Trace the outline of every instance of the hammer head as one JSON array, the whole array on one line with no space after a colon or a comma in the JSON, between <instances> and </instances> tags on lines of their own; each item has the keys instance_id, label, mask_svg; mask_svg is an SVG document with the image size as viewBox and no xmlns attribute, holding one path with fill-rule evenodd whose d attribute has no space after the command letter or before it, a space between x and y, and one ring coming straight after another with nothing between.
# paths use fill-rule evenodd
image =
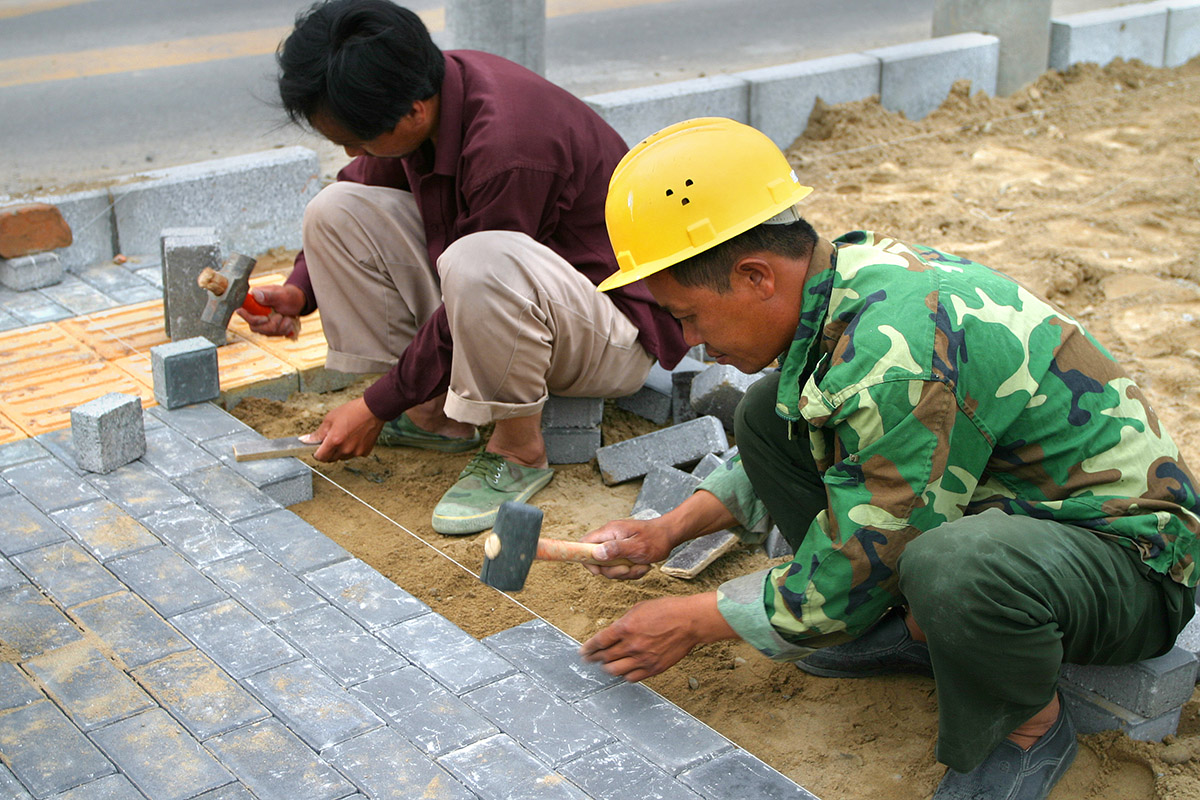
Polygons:
<instances>
[{"instance_id":1,"label":"hammer head","mask_svg":"<svg viewBox=\"0 0 1200 800\"><path fill-rule=\"evenodd\" d=\"M209 298L201 316L202 322L219 325L222 329L227 327L233 314L244 302L249 286L249 277L256 263L255 259L234 252L225 261L217 274L226 279L228 287L219 296L208 289Z\"/></svg>"},{"instance_id":2,"label":"hammer head","mask_svg":"<svg viewBox=\"0 0 1200 800\"><path fill-rule=\"evenodd\" d=\"M543 516L541 509L522 503L510 501L501 504L493 530L485 546L485 556L480 576L483 582L502 591L521 591L536 553Z\"/></svg>"}]
</instances>

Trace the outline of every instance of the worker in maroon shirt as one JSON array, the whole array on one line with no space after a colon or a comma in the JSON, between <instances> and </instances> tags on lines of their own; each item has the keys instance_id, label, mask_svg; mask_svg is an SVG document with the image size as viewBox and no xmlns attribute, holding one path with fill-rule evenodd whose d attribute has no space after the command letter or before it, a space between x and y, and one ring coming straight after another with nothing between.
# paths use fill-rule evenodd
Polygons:
<instances>
[{"instance_id":1,"label":"worker in maroon shirt","mask_svg":"<svg viewBox=\"0 0 1200 800\"><path fill-rule=\"evenodd\" d=\"M355 159L308 204L303 223L303 248L286 283L251 290L272 311L267 317L241 312L257 333L295 336L300 317L319 309L328 347L326 367L347 373L384 373L358 398L329 411L312 438L321 442L313 457L324 462L367 455L377 443L458 452L479 447L478 426L494 422L493 433L433 510L432 528L446 534L474 533L492 526L498 506L506 500L526 501L552 479L541 431L541 409L549 395L614 398L638 391L655 359L670 369L687 351L678 325L639 284L603 295L594 286L617 269L603 219L609 175L628 147L585 103L528 70L497 56L471 51L440 52L417 15L386 0L332 0L302 13L278 52L280 96L291 121L312 127Z\"/></svg>"}]
</instances>

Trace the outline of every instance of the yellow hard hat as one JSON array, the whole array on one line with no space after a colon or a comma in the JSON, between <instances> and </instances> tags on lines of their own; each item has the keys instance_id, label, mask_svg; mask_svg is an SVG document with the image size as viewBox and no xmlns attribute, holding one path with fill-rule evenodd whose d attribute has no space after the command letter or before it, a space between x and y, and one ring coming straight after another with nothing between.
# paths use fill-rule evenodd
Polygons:
<instances>
[{"instance_id":1,"label":"yellow hard hat","mask_svg":"<svg viewBox=\"0 0 1200 800\"><path fill-rule=\"evenodd\" d=\"M608 233L620 269L598 285L603 292L637 281L739 235L788 209L810 193L812 188L802 185L779 148L761 131L726 118L709 117L684 121L665 128L639 143L619 162L610 181L605 210Z\"/></svg>"}]
</instances>

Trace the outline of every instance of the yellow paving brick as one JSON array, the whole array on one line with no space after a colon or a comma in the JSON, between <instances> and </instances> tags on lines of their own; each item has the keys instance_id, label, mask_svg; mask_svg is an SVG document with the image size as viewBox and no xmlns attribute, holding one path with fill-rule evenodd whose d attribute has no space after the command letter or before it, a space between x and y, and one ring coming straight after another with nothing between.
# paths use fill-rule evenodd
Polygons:
<instances>
[{"instance_id":1,"label":"yellow paving brick","mask_svg":"<svg viewBox=\"0 0 1200 800\"><path fill-rule=\"evenodd\" d=\"M8 387L12 382L47 372L56 372L67 367L99 363L100 359L95 353L52 323L46 323L0 333L0 387Z\"/></svg>"},{"instance_id":2,"label":"yellow paving brick","mask_svg":"<svg viewBox=\"0 0 1200 800\"><path fill-rule=\"evenodd\" d=\"M32 436L69 426L71 409L111 392L140 395L143 407L154 404L152 392L126 373L106 362L95 361L91 363L74 364L57 369L52 373L27 374L17 379L5 379L0 386L0 413L16 424L25 434Z\"/></svg>"},{"instance_id":3,"label":"yellow paving brick","mask_svg":"<svg viewBox=\"0 0 1200 800\"><path fill-rule=\"evenodd\" d=\"M165 331L162 304L161 300L155 300L121 307L58 322L59 326L94 350L104 359L113 360L136 353L147 353L150 348L170 341Z\"/></svg>"},{"instance_id":4,"label":"yellow paving brick","mask_svg":"<svg viewBox=\"0 0 1200 800\"><path fill-rule=\"evenodd\" d=\"M249 342L301 371L324 366L327 348L319 313L303 318L300 335L296 340L280 337L265 336L253 332L245 321L235 314L228 329Z\"/></svg>"},{"instance_id":5,"label":"yellow paving brick","mask_svg":"<svg viewBox=\"0 0 1200 800\"><path fill-rule=\"evenodd\" d=\"M256 396L285 399L298 389L297 371L285 362L243 340L235 334L230 334L230 343L217 348L219 385L227 407L232 407L231 399L247 396ZM112 363L143 386L153 395L153 378L151 357L147 352L118 359Z\"/></svg>"},{"instance_id":6,"label":"yellow paving brick","mask_svg":"<svg viewBox=\"0 0 1200 800\"><path fill-rule=\"evenodd\" d=\"M0 415L0 444L4 444L26 438L27 436L16 424L2 415Z\"/></svg>"}]
</instances>

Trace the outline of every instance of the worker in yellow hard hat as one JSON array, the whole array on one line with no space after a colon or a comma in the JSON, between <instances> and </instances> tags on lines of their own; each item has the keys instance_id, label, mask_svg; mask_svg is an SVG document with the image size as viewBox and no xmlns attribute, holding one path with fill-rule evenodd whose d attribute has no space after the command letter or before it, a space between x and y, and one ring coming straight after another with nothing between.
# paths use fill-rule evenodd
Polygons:
<instances>
[{"instance_id":1,"label":"worker in yellow hard hat","mask_svg":"<svg viewBox=\"0 0 1200 800\"><path fill-rule=\"evenodd\" d=\"M686 502L656 520L616 520L587 535L602 560L625 558L636 566L588 567L610 578L636 579L683 541L728 528L753 541L775 525L796 552L792 561L726 582L716 592L644 601L584 643L582 654L634 682L668 669L698 644L740 636L768 656L820 676L857 677L904 671L934 678L940 712L937 758L950 767L934 795L937 800L1044 798L1071 764L1077 748L1071 715L1056 689L1062 663L1125 664L1164 654L1193 614L1200 526L1194 479L1139 388L1079 323L999 272L962 258L879 233L858 230L827 241L799 214L795 204L810 193L766 135L732 120L706 117L673 125L638 145L618 164L610 183L605 215L619 270L600 284L603 291L639 280L680 323L688 345L702 344L714 359L752 374L778 362L778 370L752 384L735 415L738 460L712 473Z\"/></svg>"}]
</instances>

